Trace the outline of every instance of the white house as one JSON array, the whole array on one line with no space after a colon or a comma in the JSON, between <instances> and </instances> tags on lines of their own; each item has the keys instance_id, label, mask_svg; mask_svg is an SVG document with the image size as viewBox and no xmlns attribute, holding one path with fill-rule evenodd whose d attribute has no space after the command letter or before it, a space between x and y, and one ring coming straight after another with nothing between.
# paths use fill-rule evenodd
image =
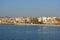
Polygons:
<instances>
[{"instance_id":1,"label":"white house","mask_svg":"<svg viewBox=\"0 0 60 40\"><path fill-rule=\"evenodd\" d=\"M25 21L23 17L17 17L19 18L15 18L18 23L24 23L24 21Z\"/></svg>"},{"instance_id":2,"label":"white house","mask_svg":"<svg viewBox=\"0 0 60 40\"><path fill-rule=\"evenodd\" d=\"M38 19L38 23L39 21L40 23L42 18L40 17L36 19Z\"/></svg>"},{"instance_id":3,"label":"white house","mask_svg":"<svg viewBox=\"0 0 60 40\"><path fill-rule=\"evenodd\" d=\"M58 22L54 19L58 17L52 17L52 23L56 23Z\"/></svg>"},{"instance_id":4,"label":"white house","mask_svg":"<svg viewBox=\"0 0 60 40\"><path fill-rule=\"evenodd\" d=\"M47 17L42 17L42 19L40 19L44 22L42 23L47 23Z\"/></svg>"},{"instance_id":5,"label":"white house","mask_svg":"<svg viewBox=\"0 0 60 40\"><path fill-rule=\"evenodd\" d=\"M52 17L47 17L47 23L50 23L51 25L52 21Z\"/></svg>"}]
</instances>

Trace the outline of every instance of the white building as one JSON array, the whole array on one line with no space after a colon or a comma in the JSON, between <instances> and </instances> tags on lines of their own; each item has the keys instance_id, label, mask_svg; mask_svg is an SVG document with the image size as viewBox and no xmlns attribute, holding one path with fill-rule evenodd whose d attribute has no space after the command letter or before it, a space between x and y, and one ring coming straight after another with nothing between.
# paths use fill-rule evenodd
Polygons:
<instances>
[{"instance_id":1,"label":"white building","mask_svg":"<svg viewBox=\"0 0 60 40\"><path fill-rule=\"evenodd\" d=\"M40 17L36 19L38 19L38 23L39 21L40 23L42 18Z\"/></svg>"},{"instance_id":2,"label":"white building","mask_svg":"<svg viewBox=\"0 0 60 40\"><path fill-rule=\"evenodd\" d=\"M58 22L54 19L58 17L52 17L52 23L56 23Z\"/></svg>"},{"instance_id":3,"label":"white building","mask_svg":"<svg viewBox=\"0 0 60 40\"><path fill-rule=\"evenodd\" d=\"M22 17L17 17L19 18L15 18L18 23L24 23L25 21L26 20Z\"/></svg>"},{"instance_id":4,"label":"white building","mask_svg":"<svg viewBox=\"0 0 60 40\"><path fill-rule=\"evenodd\" d=\"M32 17L27 17L26 20L28 23L31 23L31 20L34 18Z\"/></svg>"},{"instance_id":5,"label":"white building","mask_svg":"<svg viewBox=\"0 0 60 40\"><path fill-rule=\"evenodd\" d=\"M0 19L0 24L2 22Z\"/></svg>"},{"instance_id":6,"label":"white building","mask_svg":"<svg viewBox=\"0 0 60 40\"><path fill-rule=\"evenodd\" d=\"M52 17L47 17L47 23L51 24L52 22Z\"/></svg>"},{"instance_id":7,"label":"white building","mask_svg":"<svg viewBox=\"0 0 60 40\"><path fill-rule=\"evenodd\" d=\"M42 19L40 19L44 22L42 23L47 23L47 17L42 17Z\"/></svg>"},{"instance_id":8,"label":"white building","mask_svg":"<svg viewBox=\"0 0 60 40\"><path fill-rule=\"evenodd\" d=\"M0 24L2 22L0 17Z\"/></svg>"}]
</instances>

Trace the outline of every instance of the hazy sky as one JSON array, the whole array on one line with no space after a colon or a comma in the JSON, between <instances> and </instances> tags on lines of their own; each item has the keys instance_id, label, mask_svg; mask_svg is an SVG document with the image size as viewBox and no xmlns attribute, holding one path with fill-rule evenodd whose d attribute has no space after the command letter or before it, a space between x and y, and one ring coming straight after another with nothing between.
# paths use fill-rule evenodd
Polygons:
<instances>
[{"instance_id":1,"label":"hazy sky","mask_svg":"<svg viewBox=\"0 0 60 40\"><path fill-rule=\"evenodd\" d=\"M15 17L21 16L25 17L30 16L34 17L43 16L60 16L60 0L0 0L0 16L10 16L14 17L17 16Z\"/></svg>"}]
</instances>

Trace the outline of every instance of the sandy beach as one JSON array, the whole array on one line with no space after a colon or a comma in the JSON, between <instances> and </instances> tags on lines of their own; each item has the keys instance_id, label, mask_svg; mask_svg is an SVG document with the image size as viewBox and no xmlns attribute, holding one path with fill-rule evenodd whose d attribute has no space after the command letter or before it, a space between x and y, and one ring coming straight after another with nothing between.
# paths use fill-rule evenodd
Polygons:
<instances>
[{"instance_id":1,"label":"sandy beach","mask_svg":"<svg viewBox=\"0 0 60 40\"><path fill-rule=\"evenodd\" d=\"M60 25L56 25L50 24L21 24L17 23L16 25L21 25L32 26L42 26L53 27L60 27Z\"/></svg>"}]
</instances>

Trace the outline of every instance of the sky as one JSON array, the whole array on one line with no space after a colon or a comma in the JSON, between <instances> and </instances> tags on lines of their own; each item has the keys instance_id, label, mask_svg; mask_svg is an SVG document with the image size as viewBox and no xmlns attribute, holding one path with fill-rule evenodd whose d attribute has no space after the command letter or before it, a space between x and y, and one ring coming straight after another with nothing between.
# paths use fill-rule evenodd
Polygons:
<instances>
[{"instance_id":1,"label":"sky","mask_svg":"<svg viewBox=\"0 0 60 40\"><path fill-rule=\"evenodd\" d=\"M0 17L5 16L16 17L20 16L25 17L34 17L47 16L60 16L60 0L0 0Z\"/></svg>"}]
</instances>

